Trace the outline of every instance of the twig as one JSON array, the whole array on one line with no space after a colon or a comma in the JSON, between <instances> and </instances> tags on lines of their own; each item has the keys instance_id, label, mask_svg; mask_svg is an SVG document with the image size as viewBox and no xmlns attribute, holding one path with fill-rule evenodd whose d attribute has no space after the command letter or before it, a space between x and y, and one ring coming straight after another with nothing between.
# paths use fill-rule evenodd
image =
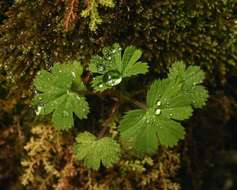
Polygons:
<instances>
[{"instance_id":1,"label":"twig","mask_svg":"<svg viewBox=\"0 0 237 190\"><path fill-rule=\"evenodd\" d=\"M112 111L109 117L104 121L102 125L103 127L98 136L98 138L99 138L103 137L106 131L109 124L113 118L116 113L117 113L119 106L119 104L117 103L113 106Z\"/></svg>"},{"instance_id":2,"label":"twig","mask_svg":"<svg viewBox=\"0 0 237 190\"><path fill-rule=\"evenodd\" d=\"M132 103L142 109L145 109L146 111L147 108L145 104L139 101L133 99L123 94L121 94L117 91L112 91L112 92L110 91L102 93L95 92L93 91L86 90L84 91L78 91L79 94L89 95L104 96L108 96L115 97L119 100L125 100L131 103Z\"/></svg>"},{"instance_id":3,"label":"twig","mask_svg":"<svg viewBox=\"0 0 237 190\"><path fill-rule=\"evenodd\" d=\"M78 0L68 0L68 2L70 2L67 8L68 9L69 9L66 14L65 16L64 27L65 25L65 30L67 31L69 27L72 23L76 19L75 10L76 9L78 4Z\"/></svg>"}]
</instances>

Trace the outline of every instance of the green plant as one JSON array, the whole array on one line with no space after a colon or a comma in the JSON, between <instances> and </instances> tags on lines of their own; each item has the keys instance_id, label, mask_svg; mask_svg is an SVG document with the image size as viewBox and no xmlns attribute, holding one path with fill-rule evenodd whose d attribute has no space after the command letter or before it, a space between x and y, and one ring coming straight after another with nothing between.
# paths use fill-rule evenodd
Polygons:
<instances>
[{"instance_id":1,"label":"green plant","mask_svg":"<svg viewBox=\"0 0 237 190\"><path fill-rule=\"evenodd\" d=\"M120 122L120 126L119 130L121 134L121 138L131 144L131 148L133 148L140 154L152 154L157 150L158 144L168 147L173 147L179 140L184 138L185 130L178 121L182 121L191 117L193 109L192 107L199 108L203 106L208 97L208 93L203 86L200 85L204 78L204 73L196 66L190 66L186 69L183 62L178 62L171 67L171 69L167 79L157 80L152 84L147 94L146 102L147 108L145 109L138 109L127 112L123 119Z\"/></svg>"},{"instance_id":2,"label":"green plant","mask_svg":"<svg viewBox=\"0 0 237 190\"><path fill-rule=\"evenodd\" d=\"M75 154L78 160L84 160L84 162L87 166L87 167L95 169L99 169L100 163L101 162L102 162L104 166L108 167L112 166L115 162L119 160L120 154L120 146L116 141L109 137L105 137L98 140L96 140L96 137L90 133L86 132L79 134L76 139L77 145L76 143L75 150Z\"/></svg>"},{"instance_id":3,"label":"green plant","mask_svg":"<svg viewBox=\"0 0 237 190\"><path fill-rule=\"evenodd\" d=\"M35 88L39 92L35 97L33 101L33 105L38 105L36 114L39 115L39 114L46 115L53 112L52 119L53 124L58 128L63 129L67 129L73 127L73 113L75 113L78 118L82 119L86 118L89 111L89 107L87 102L85 98L79 91L85 90L85 86L81 80L81 75L83 70L79 62L75 61L73 63L65 64L55 64L52 69L51 73L44 70L40 71L34 81Z\"/></svg>"},{"instance_id":4,"label":"green plant","mask_svg":"<svg viewBox=\"0 0 237 190\"><path fill-rule=\"evenodd\" d=\"M109 8L113 8L115 6L115 2L112 0L88 0L87 4L87 8L81 12L81 16L85 18L87 17L91 18L90 19L89 27L91 31L96 31L97 27L99 26L96 26L102 23L102 20L100 16L98 11L98 7L101 6Z\"/></svg>"},{"instance_id":5,"label":"green plant","mask_svg":"<svg viewBox=\"0 0 237 190\"><path fill-rule=\"evenodd\" d=\"M89 71L93 73L98 75L93 79L92 83L92 87L97 91L103 91L119 84L122 80L124 78L140 74L144 74L148 72L148 67L147 63L144 63L140 61L138 61L142 55L142 51L138 49L133 46L130 46L125 49L123 56L121 56L121 54L122 50L118 43L114 44L110 47L105 47L102 52L103 53L103 57L96 55L92 57L89 67Z\"/></svg>"},{"instance_id":6,"label":"green plant","mask_svg":"<svg viewBox=\"0 0 237 190\"><path fill-rule=\"evenodd\" d=\"M147 92L146 103L142 108L128 111L120 122L119 128L121 143L128 145L125 149L132 149L139 155L154 154L157 149L159 144L165 147L173 147L179 140L184 138L185 131L179 122L191 117L193 108L201 108L205 103L208 97L208 92L201 84L204 79L204 72L197 66L192 66L186 67L183 62L177 62L171 66L167 79L155 80ZM81 78L83 70L79 62L75 61L73 63L61 64L55 64L52 69L51 73L45 71L41 71L34 81L36 88L39 92L34 99L34 105L38 105L38 113L44 115L53 112L52 121L55 126L60 129L70 129L73 125L73 113L81 119L86 118L89 111L89 107L83 95L87 92ZM148 65L139 61L142 53L141 51L132 46L127 47L122 55L122 50L118 44L114 44L110 47L106 47L102 50L103 58L97 55L92 57L89 67L89 71L96 75L92 81L92 86L95 91L102 91L107 90L121 83L123 78L133 76L140 74L145 74L148 70ZM74 149L76 158L83 161L89 168L98 169L101 162L104 166L109 167L119 159L121 152L121 147L115 140L110 137L103 137L103 132L99 135L98 139L88 131L83 133L79 133L76 139L76 144Z\"/></svg>"}]
</instances>

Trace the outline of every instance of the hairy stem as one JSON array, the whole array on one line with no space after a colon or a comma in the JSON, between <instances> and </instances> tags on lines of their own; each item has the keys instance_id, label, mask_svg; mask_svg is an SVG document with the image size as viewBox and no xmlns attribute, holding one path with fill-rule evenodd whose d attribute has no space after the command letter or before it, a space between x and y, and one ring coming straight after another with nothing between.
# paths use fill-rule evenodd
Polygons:
<instances>
[{"instance_id":1,"label":"hairy stem","mask_svg":"<svg viewBox=\"0 0 237 190\"><path fill-rule=\"evenodd\" d=\"M132 97L127 96L124 94L122 94L118 91L110 91L102 93L95 92L93 91L86 90L84 91L78 91L77 93L85 95L89 95L104 96L109 96L117 98L119 100L126 101L131 103L142 109L147 109L146 105L144 103L131 98Z\"/></svg>"}]
</instances>

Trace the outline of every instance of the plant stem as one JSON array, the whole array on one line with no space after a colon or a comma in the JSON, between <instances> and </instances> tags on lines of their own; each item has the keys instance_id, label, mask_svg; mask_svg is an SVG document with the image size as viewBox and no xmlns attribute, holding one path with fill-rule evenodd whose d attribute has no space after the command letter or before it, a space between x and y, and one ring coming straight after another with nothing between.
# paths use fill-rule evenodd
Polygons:
<instances>
[{"instance_id":1,"label":"plant stem","mask_svg":"<svg viewBox=\"0 0 237 190\"><path fill-rule=\"evenodd\" d=\"M113 107L112 112L108 118L104 121L102 125L103 127L98 136L98 138L99 138L103 137L107 129L109 124L113 119L116 114L117 114L119 106L120 105L116 103Z\"/></svg>"},{"instance_id":2,"label":"plant stem","mask_svg":"<svg viewBox=\"0 0 237 190\"><path fill-rule=\"evenodd\" d=\"M76 93L87 95L105 96L110 96L118 98L119 100L122 99L134 104L135 105L142 109L147 109L146 105L142 102L135 100L131 98L130 97L120 93L121 92L116 91L112 91L101 93L96 92L92 91L84 90L86 91L79 91Z\"/></svg>"},{"instance_id":3,"label":"plant stem","mask_svg":"<svg viewBox=\"0 0 237 190\"><path fill-rule=\"evenodd\" d=\"M146 109L145 110L147 109L146 105L142 102L135 100L123 94L120 94L120 95L123 99L128 101L129 102L130 102L142 109Z\"/></svg>"}]
</instances>

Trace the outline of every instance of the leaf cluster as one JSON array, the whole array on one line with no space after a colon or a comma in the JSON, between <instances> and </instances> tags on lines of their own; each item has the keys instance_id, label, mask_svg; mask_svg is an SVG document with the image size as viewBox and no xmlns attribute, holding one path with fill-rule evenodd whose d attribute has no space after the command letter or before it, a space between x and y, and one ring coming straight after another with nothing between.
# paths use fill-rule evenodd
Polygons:
<instances>
[{"instance_id":1,"label":"leaf cluster","mask_svg":"<svg viewBox=\"0 0 237 190\"><path fill-rule=\"evenodd\" d=\"M54 126L60 129L70 129L73 125L73 112L78 118L83 119L87 118L87 114L89 113L89 107L87 102L84 96L75 92L85 90L85 86L81 80L81 75L83 71L82 67L78 61L74 61L73 63L63 64L55 64L52 69L50 73L44 70L40 71L34 81L34 84L38 92L33 100L33 105L37 106L37 110L36 114L46 115L52 113L52 122Z\"/></svg>"},{"instance_id":2,"label":"leaf cluster","mask_svg":"<svg viewBox=\"0 0 237 190\"><path fill-rule=\"evenodd\" d=\"M105 137L97 140L95 136L88 132L84 132L84 133L79 134L76 139L77 145L76 143L75 150L75 155L79 160L83 160L86 165L90 168L97 170L99 169L101 163L105 166L110 168L113 164L119 160L121 151L120 146L117 142L110 137Z\"/></svg>"},{"instance_id":3,"label":"leaf cluster","mask_svg":"<svg viewBox=\"0 0 237 190\"><path fill-rule=\"evenodd\" d=\"M147 110L141 109L132 110L126 113L120 123L119 131L121 135L121 139L129 143L131 148L135 149L137 153L141 155L146 154L153 154L157 149L159 144L166 147L172 147L178 143L178 141L184 138L185 131L180 122L191 117L192 116L193 108L199 108L204 105L208 97L208 92L201 84L204 79L204 73L198 66L190 66L186 68L184 62L178 62L173 64L168 75L168 78L154 81L148 91L146 99Z\"/></svg>"},{"instance_id":4,"label":"leaf cluster","mask_svg":"<svg viewBox=\"0 0 237 190\"><path fill-rule=\"evenodd\" d=\"M167 79L156 80L152 83L146 97L146 106L139 109L128 111L119 122L120 139L122 144L129 145L125 149L130 149L136 152L137 155L154 154L160 144L165 147L172 147L176 145L178 141L184 138L185 131L180 122L191 117L194 108L200 108L205 105L208 96L208 92L201 84L204 79L204 72L197 66L188 66L187 68L183 62L177 62L171 66ZM74 113L79 119L86 119L89 112L89 105L85 97L87 90L82 81L81 76L83 71L82 67L78 61L61 64L55 64L52 68L50 72L44 70L40 71L34 81L37 93L33 101L34 105L38 106L37 114L45 115L52 113L52 122L57 129L70 129L73 125L73 117ZM97 92L101 92L112 88L121 83L124 78L144 74L148 72L148 64L140 61L142 51L132 46L128 46L122 53L122 48L117 44L113 44L111 47L105 47L102 51L102 56L96 55L92 57L88 68L91 73L95 75L91 83L92 88ZM102 163L105 167L110 167L119 160L121 153L121 146L112 137L96 137L92 134L88 132L78 133L74 150L76 158L83 161L89 168L98 169Z\"/></svg>"},{"instance_id":5,"label":"leaf cluster","mask_svg":"<svg viewBox=\"0 0 237 190\"><path fill-rule=\"evenodd\" d=\"M111 46L103 48L102 52L102 56L96 55L92 57L89 67L89 71L96 74L92 82L92 87L97 91L103 91L117 85L122 82L123 78L134 76L140 74L144 74L148 72L148 64L140 61L139 60L142 54L142 51L133 46L126 47L122 55L122 48L116 43Z\"/></svg>"}]
</instances>

